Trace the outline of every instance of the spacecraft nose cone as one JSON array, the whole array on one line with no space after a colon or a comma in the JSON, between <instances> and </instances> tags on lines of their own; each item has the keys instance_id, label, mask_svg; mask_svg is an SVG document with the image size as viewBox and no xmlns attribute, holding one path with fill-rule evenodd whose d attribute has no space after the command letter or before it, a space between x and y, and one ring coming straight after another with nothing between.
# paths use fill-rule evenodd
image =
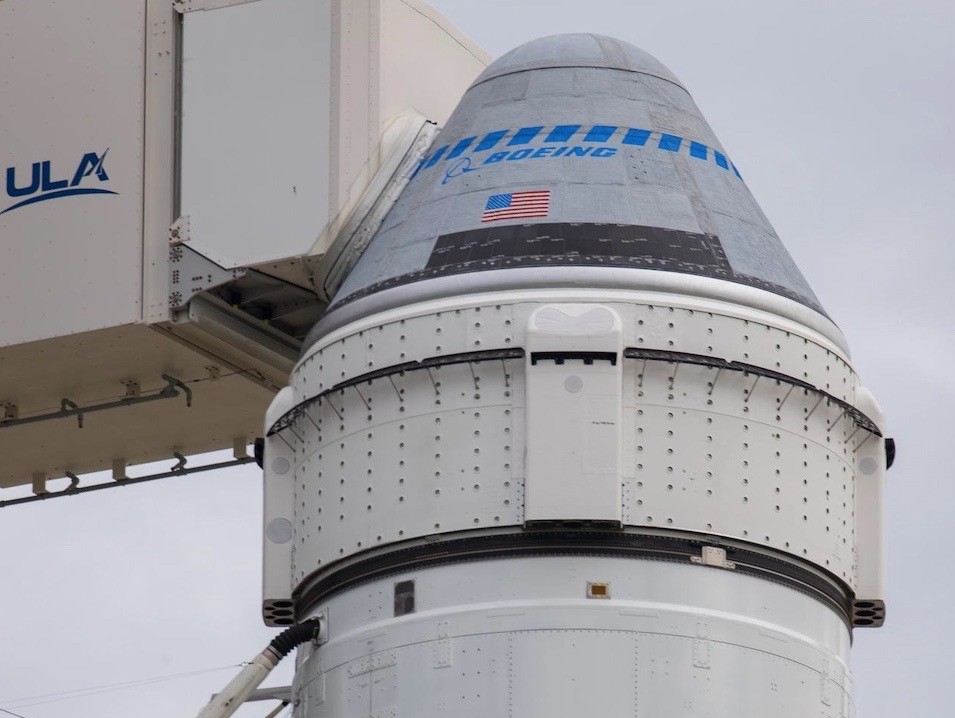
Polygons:
<instances>
[{"instance_id":1,"label":"spacecraft nose cone","mask_svg":"<svg viewBox=\"0 0 955 718\"><path fill-rule=\"evenodd\" d=\"M329 313L316 329L316 336L333 324L382 308L431 298L490 290L567 286L666 291L721 299L766 309L814 326L820 321L838 344L843 341L748 189L741 174L683 86L665 66L645 52L619 40L589 33L547 37L529 42L498 59L470 87L335 296Z\"/></svg>"},{"instance_id":2,"label":"spacecraft nose cone","mask_svg":"<svg viewBox=\"0 0 955 718\"><path fill-rule=\"evenodd\" d=\"M477 79L472 87L491 79L514 73L540 69L583 67L611 69L644 74L666 80L682 87L681 83L669 69L650 54L622 40L597 34L578 33L547 36L526 43L507 53L492 63Z\"/></svg>"}]
</instances>

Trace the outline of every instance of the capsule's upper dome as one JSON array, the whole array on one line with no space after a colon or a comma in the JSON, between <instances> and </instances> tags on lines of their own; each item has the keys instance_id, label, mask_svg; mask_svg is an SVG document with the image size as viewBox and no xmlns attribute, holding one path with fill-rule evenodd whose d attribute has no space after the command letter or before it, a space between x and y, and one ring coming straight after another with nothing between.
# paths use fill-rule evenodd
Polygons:
<instances>
[{"instance_id":1,"label":"capsule's upper dome","mask_svg":"<svg viewBox=\"0 0 955 718\"><path fill-rule=\"evenodd\" d=\"M651 75L674 83L682 87L681 83L669 69L650 54L624 41L602 35L581 33L556 35L540 38L526 43L505 54L494 62L477 78L472 87L494 78L509 74L531 70L549 68L588 67L616 69Z\"/></svg>"},{"instance_id":2,"label":"capsule's upper dome","mask_svg":"<svg viewBox=\"0 0 955 718\"><path fill-rule=\"evenodd\" d=\"M600 35L576 34L546 37L526 43L494 62L465 94L429 150L408 173L406 186L334 295L329 313L309 335L315 338L335 326L389 306L460 294L538 287L600 287L658 291L664 285L685 294L692 283L702 296L738 302L744 293L750 306L784 315L838 337L819 302L744 182L742 175L683 86L667 68L650 55L622 41Z\"/></svg>"}]
</instances>

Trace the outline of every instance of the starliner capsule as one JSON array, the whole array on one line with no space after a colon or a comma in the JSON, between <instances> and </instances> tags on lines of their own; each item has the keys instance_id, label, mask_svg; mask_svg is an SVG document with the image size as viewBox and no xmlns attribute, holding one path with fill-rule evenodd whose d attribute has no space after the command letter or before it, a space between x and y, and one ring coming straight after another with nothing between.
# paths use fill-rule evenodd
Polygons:
<instances>
[{"instance_id":1,"label":"starliner capsule","mask_svg":"<svg viewBox=\"0 0 955 718\"><path fill-rule=\"evenodd\" d=\"M322 617L321 643L300 650L294 689L299 717L610 716L844 717L851 713L848 653L853 629L883 623L882 502L885 472L894 450L878 406L854 372L844 338L820 304L755 201L738 169L678 79L653 57L617 39L583 34L537 39L503 56L478 77L423 158L405 170L404 189L343 281L265 422L265 619L272 626Z\"/></svg>"}]
</instances>

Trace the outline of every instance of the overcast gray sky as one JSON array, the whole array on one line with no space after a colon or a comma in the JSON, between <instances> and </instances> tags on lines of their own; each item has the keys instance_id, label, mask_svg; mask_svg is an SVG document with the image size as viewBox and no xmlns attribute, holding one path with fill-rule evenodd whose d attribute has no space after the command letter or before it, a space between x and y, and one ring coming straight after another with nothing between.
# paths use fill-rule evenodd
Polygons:
<instances>
[{"instance_id":1,"label":"overcast gray sky","mask_svg":"<svg viewBox=\"0 0 955 718\"><path fill-rule=\"evenodd\" d=\"M955 504L955 472L948 460L955 402L955 296L952 230L955 218L955 3L939 1L707 0L431 0L435 6L494 56L536 36L586 30L620 37L655 54L683 80L827 310L845 332L861 377L881 402L899 445L899 459L890 473L887 508L889 554L888 619L884 629L856 631L853 655L856 706L860 718L953 715L951 672L955 662L955 613L944 608L955 594L955 542L950 515ZM260 623L260 476L253 466L212 474L0 510L0 704L31 718L114 716L189 716L231 676L225 671L54 703L11 702L16 698L234 664L248 659L274 635ZM273 683L289 682L291 661L276 674ZM261 703L240 715L262 716L268 709Z\"/></svg>"}]
</instances>

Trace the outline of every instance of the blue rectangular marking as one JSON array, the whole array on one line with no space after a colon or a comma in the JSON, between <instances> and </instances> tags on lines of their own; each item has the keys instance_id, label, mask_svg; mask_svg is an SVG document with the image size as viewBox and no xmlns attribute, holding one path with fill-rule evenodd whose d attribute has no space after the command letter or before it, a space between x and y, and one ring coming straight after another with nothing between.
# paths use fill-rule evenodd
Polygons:
<instances>
[{"instance_id":1,"label":"blue rectangular marking","mask_svg":"<svg viewBox=\"0 0 955 718\"><path fill-rule=\"evenodd\" d=\"M490 196L487 201L485 211L508 208L511 204L512 196L509 192L508 194L499 194Z\"/></svg>"},{"instance_id":2,"label":"blue rectangular marking","mask_svg":"<svg viewBox=\"0 0 955 718\"><path fill-rule=\"evenodd\" d=\"M673 135L664 133L661 136L659 143L659 149L674 152L678 152L682 144L683 138Z\"/></svg>"},{"instance_id":3,"label":"blue rectangular marking","mask_svg":"<svg viewBox=\"0 0 955 718\"><path fill-rule=\"evenodd\" d=\"M450 145L445 145L438 149L431 157L427 162L424 168L429 168L438 162L443 155L445 151L447 151Z\"/></svg>"},{"instance_id":4,"label":"blue rectangular marking","mask_svg":"<svg viewBox=\"0 0 955 718\"><path fill-rule=\"evenodd\" d=\"M708 155L708 147L702 143L691 141L690 146L690 155L693 157L706 160Z\"/></svg>"},{"instance_id":5,"label":"blue rectangular marking","mask_svg":"<svg viewBox=\"0 0 955 718\"><path fill-rule=\"evenodd\" d=\"M566 142L580 129L581 125L577 124L578 125L561 125L555 126L553 130L549 133L545 139L545 142L549 143L554 142Z\"/></svg>"},{"instance_id":6,"label":"blue rectangular marking","mask_svg":"<svg viewBox=\"0 0 955 718\"><path fill-rule=\"evenodd\" d=\"M714 158L717 165L724 169L728 170L729 168L728 162L726 156L715 150L714 151Z\"/></svg>"},{"instance_id":7,"label":"blue rectangular marking","mask_svg":"<svg viewBox=\"0 0 955 718\"><path fill-rule=\"evenodd\" d=\"M622 141L622 144L642 146L646 145L651 133L649 130L629 128Z\"/></svg>"},{"instance_id":8,"label":"blue rectangular marking","mask_svg":"<svg viewBox=\"0 0 955 718\"><path fill-rule=\"evenodd\" d=\"M475 135L461 140L457 143L447 157L447 159L452 159L460 155L477 139Z\"/></svg>"},{"instance_id":9,"label":"blue rectangular marking","mask_svg":"<svg viewBox=\"0 0 955 718\"><path fill-rule=\"evenodd\" d=\"M536 126L534 127L526 127L519 129L507 144L509 146L530 143L540 132L543 128L543 126Z\"/></svg>"},{"instance_id":10,"label":"blue rectangular marking","mask_svg":"<svg viewBox=\"0 0 955 718\"><path fill-rule=\"evenodd\" d=\"M506 134L508 130L501 130L488 133L474 149L475 152L487 150L493 148Z\"/></svg>"},{"instance_id":11,"label":"blue rectangular marking","mask_svg":"<svg viewBox=\"0 0 955 718\"><path fill-rule=\"evenodd\" d=\"M618 127L612 126L595 125L586 135L583 140L585 142L600 142L600 143L608 141Z\"/></svg>"}]
</instances>

